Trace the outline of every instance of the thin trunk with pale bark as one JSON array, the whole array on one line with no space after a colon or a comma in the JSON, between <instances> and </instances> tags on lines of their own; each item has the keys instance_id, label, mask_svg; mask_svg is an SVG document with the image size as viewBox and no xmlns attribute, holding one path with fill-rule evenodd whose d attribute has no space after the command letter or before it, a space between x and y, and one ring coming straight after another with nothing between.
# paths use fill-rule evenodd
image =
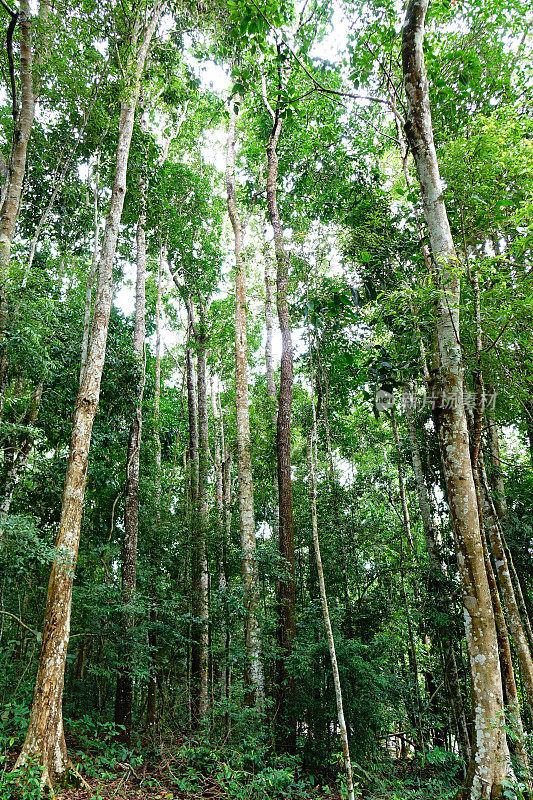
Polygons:
<instances>
[{"instance_id":1,"label":"thin trunk with pale bark","mask_svg":"<svg viewBox=\"0 0 533 800\"><path fill-rule=\"evenodd\" d=\"M402 62L407 105L406 133L414 159L421 191L423 209L439 292L437 300L437 333L439 372L435 380L435 393L445 399L438 414L438 430L462 588L465 630L471 668L474 717L473 757L462 794L464 800L487 800L502 792L502 783L509 771L508 749L503 721L503 693L495 622L485 565L476 494L470 457L468 432L463 399L463 370L459 328L460 283L457 257L448 221L434 140L423 48L425 21L429 0L409 0L402 37Z\"/></svg>"},{"instance_id":2,"label":"thin trunk with pale bark","mask_svg":"<svg viewBox=\"0 0 533 800\"><path fill-rule=\"evenodd\" d=\"M258 619L259 593L256 554L256 541L250 431L248 373L246 270L243 248L244 231L237 200L235 178L235 159L236 115L234 102L231 101L230 118L227 147L226 182L228 212L234 233L236 310L235 315L235 364L236 416L239 514L242 554L242 566L245 612L245 640L247 652L246 681L251 691L253 704L262 704L264 694L260 631Z\"/></svg>"},{"instance_id":3,"label":"thin trunk with pale bark","mask_svg":"<svg viewBox=\"0 0 533 800\"><path fill-rule=\"evenodd\" d=\"M161 14L161 7L157 5L151 10L145 25L137 19L132 36L133 57L128 89L121 103L114 181L99 261L98 280L87 362L75 404L72 434L63 495L59 531L56 543L57 557L52 567L48 588L43 634L33 700L26 738L17 762L19 767L32 759L43 767L42 782L52 785L67 772L69 765L62 721L62 698L69 633L73 581L78 552L91 434L99 399L113 292L113 265L126 188L127 167L135 113L140 90L140 84L149 47Z\"/></svg>"},{"instance_id":4,"label":"thin trunk with pale bark","mask_svg":"<svg viewBox=\"0 0 533 800\"><path fill-rule=\"evenodd\" d=\"M29 430L19 447L17 452L10 461L3 489L3 497L0 503L0 548L1 550L4 533L6 520L9 514L16 488L23 474L33 448L33 437L31 429L35 422L37 417L41 401L43 389L42 381L37 387L33 395L26 421Z\"/></svg>"}]
</instances>

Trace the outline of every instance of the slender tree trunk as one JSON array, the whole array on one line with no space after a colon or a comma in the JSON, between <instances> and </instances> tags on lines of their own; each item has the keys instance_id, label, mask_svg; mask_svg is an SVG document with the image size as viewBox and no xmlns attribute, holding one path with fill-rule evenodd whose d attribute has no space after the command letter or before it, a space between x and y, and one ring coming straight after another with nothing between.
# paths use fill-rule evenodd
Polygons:
<instances>
[{"instance_id":1,"label":"slender tree trunk","mask_svg":"<svg viewBox=\"0 0 533 800\"><path fill-rule=\"evenodd\" d=\"M429 0L409 0L403 33L402 57L408 114L406 132L414 158L421 190L423 209L440 290L437 302L437 336L440 364L438 393L446 400L439 412L438 428L462 588L466 635L471 667L475 733L473 760L461 795L464 800L484 800L502 794L502 783L509 770L508 748L502 719L503 693L495 623L485 565L463 399L462 357L459 336L460 281L456 271L458 262L449 226L433 137L428 86L423 53L425 18Z\"/></svg>"},{"instance_id":2,"label":"slender tree trunk","mask_svg":"<svg viewBox=\"0 0 533 800\"><path fill-rule=\"evenodd\" d=\"M329 417L329 385L323 364L321 360L319 346L317 348L318 387L322 386L321 390L323 417L325 431L329 470L330 488L333 500L333 508L336 524L340 527L341 518L339 507L338 485L334 465L330 424ZM352 638L354 634L353 622L354 616L352 602L350 597L346 559L346 553L344 544L341 540L340 544L341 552L341 568L343 576L344 594L346 614L346 633L348 638Z\"/></svg>"},{"instance_id":3,"label":"slender tree trunk","mask_svg":"<svg viewBox=\"0 0 533 800\"><path fill-rule=\"evenodd\" d=\"M154 408L153 413L155 464L155 483L156 487L155 498L156 515L155 519L156 529L159 525L161 510L162 456L160 430L161 357L161 311L162 289L162 269L164 257L164 247L160 241L155 317L155 367L154 390ZM146 715L146 730L150 736L155 732L157 707L157 679L156 656L157 639L155 629L157 618L155 579L155 573L159 566L154 562L152 566L154 573L152 580L152 607L150 613L151 627L148 636L148 642L150 650L150 672L148 684Z\"/></svg>"},{"instance_id":4,"label":"slender tree trunk","mask_svg":"<svg viewBox=\"0 0 533 800\"><path fill-rule=\"evenodd\" d=\"M186 353L187 393L188 401L189 444L189 452L188 457L191 503L192 509L196 512L198 501L198 480L199 462L198 439L198 425L196 391L196 377L194 363L194 356L192 347L188 345Z\"/></svg>"},{"instance_id":5,"label":"slender tree trunk","mask_svg":"<svg viewBox=\"0 0 533 800\"><path fill-rule=\"evenodd\" d=\"M246 267L243 246L244 232L237 201L235 179L235 147L236 117L234 101L231 101L230 119L227 148L226 183L228 212L234 233L236 270L235 277L236 306L235 319L235 367L238 480L239 515L242 552L242 565L245 611L245 638L247 653L246 681L251 691L251 701L257 705L262 704L264 693L260 629L258 619L259 594L256 553L255 518L250 433L248 373Z\"/></svg>"},{"instance_id":6,"label":"slender tree trunk","mask_svg":"<svg viewBox=\"0 0 533 800\"><path fill-rule=\"evenodd\" d=\"M62 502L60 526L56 544L58 556L52 567L48 588L42 644L28 729L23 747L16 764L17 768L32 758L44 767L42 781L51 785L65 774L69 766L62 722L62 694L69 633L73 578L77 559L92 426L98 405L113 291L112 269L124 200L128 159L136 107L140 89L140 83L149 46L161 13L160 6L155 6L144 29L136 22L133 43L135 56L129 90L121 105L115 174L99 263L99 275L86 369L79 389L74 411L73 427Z\"/></svg>"},{"instance_id":7,"label":"slender tree trunk","mask_svg":"<svg viewBox=\"0 0 533 800\"><path fill-rule=\"evenodd\" d=\"M504 608L506 613L507 622L514 644L526 697L530 712L533 718L533 661L529 647L529 643L522 622L520 612L513 586L506 553L503 542L499 522L489 494L487 480L484 468L481 464L480 475L480 491L485 529L494 560Z\"/></svg>"},{"instance_id":8,"label":"slender tree trunk","mask_svg":"<svg viewBox=\"0 0 533 800\"><path fill-rule=\"evenodd\" d=\"M295 567L293 503L291 472L291 415L293 391L293 350L289 310L287 297L290 257L283 239L283 231L277 201L277 185L278 165L277 146L281 130L281 119L278 111L273 118L273 127L267 147L268 170L267 175L267 200L269 219L273 229L277 268L277 311L282 340L282 350L277 425L277 462L279 505L279 541L280 553L284 561L284 575L279 581L279 617L278 640L281 655L277 663L277 695L278 747L293 753L296 746L296 721L293 713L289 709L289 698L294 695L295 688L294 679L287 670L287 659L291 656L296 629L295 610Z\"/></svg>"},{"instance_id":9,"label":"slender tree trunk","mask_svg":"<svg viewBox=\"0 0 533 800\"><path fill-rule=\"evenodd\" d=\"M208 709L208 647L209 641L208 618L208 588L207 533L209 521L208 508L208 471L209 459L207 393L206 374L206 338L204 312L201 308L199 322L195 328L195 336L197 347L197 391L198 425L198 484L196 513L198 518L191 550L191 601L192 605L191 660L192 723L198 727L206 717Z\"/></svg>"},{"instance_id":10,"label":"slender tree trunk","mask_svg":"<svg viewBox=\"0 0 533 800\"><path fill-rule=\"evenodd\" d=\"M507 508L505 488L500 451L498 424L492 415L486 414L488 439L490 452L491 470L491 483L493 487L493 501L500 520L503 524L507 516L508 509Z\"/></svg>"},{"instance_id":11,"label":"slender tree trunk","mask_svg":"<svg viewBox=\"0 0 533 800\"><path fill-rule=\"evenodd\" d=\"M228 584L228 573L227 562L228 546L231 539L231 455L227 448L224 435L224 427L222 413L220 412L221 432L222 468L224 523L224 532L221 564L219 578L219 587L226 589ZM225 717L226 727L229 731L230 718L229 702L231 698L231 632L228 605L226 601L224 612L225 644L225 652L222 695L226 702L226 713Z\"/></svg>"},{"instance_id":12,"label":"slender tree trunk","mask_svg":"<svg viewBox=\"0 0 533 800\"><path fill-rule=\"evenodd\" d=\"M162 457L160 427L161 365L161 313L162 291L162 279L163 263L165 256L165 252L162 242L160 248L158 267L157 290L156 300L155 319L156 326L155 331L155 364L154 387L154 409L153 414L154 434L156 497L155 495L157 519L160 514L162 470Z\"/></svg>"},{"instance_id":13,"label":"slender tree trunk","mask_svg":"<svg viewBox=\"0 0 533 800\"><path fill-rule=\"evenodd\" d=\"M136 303L133 348L139 374L136 407L130 427L127 451L124 521L124 534L122 552L122 601L123 607L121 628L123 635L121 661L117 677L115 707L115 724L122 728L121 737L126 743L130 743L133 709L133 683L132 668L134 655L133 644L134 613L131 606L135 599L137 566L137 554L139 523L139 488L140 452L142 437L142 409L145 381L145 361L144 352L146 331L145 316L146 247L145 228L146 221L145 198L145 186L142 178L140 184L141 210L136 232L137 256Z\"/></svg>"},{"instance_id":14,"label":"slender tree trunk","mask_svg":"<svg viewBox=\"0 0 533 800\"><path fill-rule=\"evenodd\" d=\"M3 497L0 503L0 550L1 548L5 527L5 523L8 517L16 488L22 476L30 455L33 448L33 437L31 429L26 436L19 449L17 454L11 460L7 473L3 491ZM38 413L42 396L43 388L43 383L41 382L34 392L30 410L27 419L27 424L30 429L35 423Z\"/></svg>"},{"instance_id":15,"label":"slender tree trunk","mask_svg":"<svg viewBox=\"0 0 533 800\"><path fill-rule=\"evenodd\" d=\"M408 652L410 668L413 676L417 710L417 724L419 741L423 751L425 746L422 724L422 700L420 690L418 662L416 651L416 646L414 633L405 586L403 563L400 571L402 595L404 602L408 627L409 645ZM391 407L391 423L396 454L400 500L406 536L411 554L416 553L412 536L411 525L401 461L400 443L394 407ZM419 590L415 586L414 591L415 598L420 606L421 601ZM402 551L402 563L403 561L403 549Z\"/></svg>"},{"instance_id":16,"label":"slender tree trunk","mask_svg":"<svg viewBox=\"0 0 533 800\"><path fill-rule=\"evenodd\" d=\"M313 541L321 601L332 669L337 709L337 716L342 746L347 785L348 800L354 800L354 789L347 727L344 715L342 689L336 654L335 642L330 618L319 539L317 505L317 489L316 466L318 461L317 454L317 425L314 392L312 388L312 426L308 436L308 465ZM309 320L307 329L311 371L311 386L314 387L314 369L312 351L312 342ZM334 465L330 451L330 468Z\"/></svg>"},{"instance_id":17,"label":"slender tree trunk","mask_svg":"<svg viewBox=\"0 0 533 800\"><path fill-rule=\"evenodd\" d=\"M530 653L533 653L533 633L530 618L524 598L519 577L516 570L511 552L506 540L505 533L508 513L500 452L498 425L490 415L487 420L488 436L492 471L491 482L493 490L491 495L486 474L483 474L482 479L484 486L484 495L488 500L492 499L499 523L498 527L512 582L523 625L527 638Z\"/></svg>"},{"instance_id":18,"label":"slender tree trunk","mask_svg":"<svg viewBox=\"0 0 533 800\"><path fill-rule=\"evenodd\" d=\"M424 476L412 404L407 403L406 416L410 445L411 455L419 505L428 552L431 571L435 574L437 587L442 579L447 579L446 569L438 545L431 504ZM444 655L444 666L457 729L457 737L461 754L465 764L469 764L471 756L471 747L463 700L461 693L457 664L452 642L446 630L441 630L440 634L443 641ZM435 599L446 606L450 605L450 597L443 597L441 591L437 588L438 595Z\"/></svg>"},{"instance_id":19,"label":"slender tree trunk","mask_svg":"<svg viewBox=\"0 0 533 800\"><path fill-rule=\"evenodd\" d=\"M319 540L317 510L316 451L316 424L308 436L308 463L310 491L313 540L318 576L321 601L332 668L337 710L337 714L347 782L348 800L354 800L354 790L347 729L344 716L342 692L334 638L329 612Z\"/></svg>"},{"instance_id":20,"label":"slender tree trunk","mask_svg":"<svg viewBox=\"0 0 533 800\"><path fill-rule=\"evenodd\" d=\"M80 367L80 376L79 381L81 386L81 384L87 361L87 354L90 330L91 320L92 293L97 271L99 259L99 242L100 228L99 205L99 174L100 154L98 154L97 163L95 170L95 184L94 193L93 216L94 243L91 267L88 274L85 294L84 315L81 350Z\"/></svg>"},{"instance_id":21,"label":"slender tree trunk","mask_svg":"<svg viewBox=\"0 0 533 800\"><path fill-rule=\"evenodd\" d=\"M272 297L271 257L267 237L267 223L266 219L262 224L263 252L264 262L265 302L265 327L266 331L265 342L265 357L267 388L267 395L272 402L273 408L273 413L275 418L274 402L276 395L276 388L275 384L272 351L273 323Z\"/></svg>"},{"instance_id":22,"label":"slender tree trunk","mask_svg":"<svg viewBox=\"0 0 533 800\"><path fill-rule=\"evenodd\" d=\"M495 619L499 649L502 677L506 695L506 714L508 724L513 733L512 739L518 761L520 765L522 774L529 784L529 763L521 714L510 643L507 627L496 580L492 566L485 536L483 535L484 556Z\"/></svg>"},{"instance_id":23,"label":"slender tree trunk","mask_svg":"<svg viewBox=\"0 0 533 800\"><path fill-rule=\"evenodd\" d=\"M8 168L7 186L3 203L0 212L0 332L4 332L7 322L6 287L8 277L8 270L12 246L19 212L26 169L27 151L35 113L35 102L32 70L33 64L30 0L21 0L18 24L20 32L20 102L15 109L13 133ZM44 10L49 7L41 3L39 16L42 18Z\"/></svg>"}]
</instances>

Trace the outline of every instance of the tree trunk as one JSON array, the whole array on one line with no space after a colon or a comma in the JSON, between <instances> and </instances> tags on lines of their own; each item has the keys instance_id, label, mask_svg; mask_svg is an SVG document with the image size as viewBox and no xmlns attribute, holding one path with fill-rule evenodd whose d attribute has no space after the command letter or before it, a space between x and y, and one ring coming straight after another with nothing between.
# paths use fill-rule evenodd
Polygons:
<instances>
[{"instance_id":1,"label":"tree trunk","mask_svg":"<svg viewBox=\"0 0 533 800\"><path fill-rule=\"evenodd\" d=\"M198 727L206 717L208 708L208 587L207 534L209 521L208 508L208 467L209 463L206 367L206 337L204 313L201 308L199 324L194 328L197 347L197 391L198 425L198 483L196 512L197 523L191 548L191 608L193 621L191 627L191 687L192 721L194 726Z\"/></svg>"},{"instance_id":2,"label":"tree trunk","mask_svg":"<svg viewBox=\"0 0 533 800\"><path fill-rule=\"evenodd\" d=\"M437 336L440 366L438 393L446 400L438 415L438 430L462 587L466 638L471 664L475 736L473 760L461 795L466 800L484 800L502 794L502 783L509 770L508 748L502 719L503 693L494 616L485 566L463 398L462 356L459 335L460 282L457 273L457 259L448 221L434 143L423 49L425 18L429 0L409 0L403 33L402 57L408 114L406 131L414 158L421 190L423 209L440 290L437 302Z\"/></svg>"},{"instance_id":3,"label":"tree trunk","mask_svg":"<svg viewBox=\"0 0 533 800\"><path fill-rule=\"evenodd\" d=\"M308 463L312 522L313 540L318 577L321 601L332 668L337 710L337 715L342 746L347 785L348 800L355 800L348 736L343 707L342 690L336 654L335 644L329 612L320 547L318 532L317 503L316 459L316 422L313 420L313 427L308 438Z\"/></svg>"},{"instance_id":4,"label":"tree trunk","mask_svg":"<svg viewBox=\"0 0 533 800\"><path fill-rule=\"evenodd\" d=\"M446 568L440 553L438 545L431 504L424 476L412 404L407 403L406 416L409 437L412 463L424 533L428 550L430 569L435 575L435 583L438 588L441 579L447 579ZM448 630L442 629L439 633L443 642L444 654L444 667L455 719L460 752L465 764L469 764L471 756L470 740L464 707L463 699L461 694L457 664L452 642ZM437 595L434 599L448 607L451 603L450 598L442 596L442 592L437 588Z\"/></svg>"},{"instance_id":5,"label":"tree trunk","mask_svg":"<svg viewBox=\"0 0 533 800\"><path fill-rule=\"evenodd\" d=\"M512 740L520 767L523 775L529 783L529 763L522 720L520 710L520 705L512 659L510 642L497 584L492 566L485 536L483 534L483 545L485 562L495 619L499 649L502 678L506 694L506 714L509 727L513 734Z\"/></svg>"},{"instance_id":6,"label":"tree trunk","mask_svg":"<svg viewBox=\"0 0 533 800\"><path fill-rule=\"evenodd\" d=\"M220 413L221 425L222 475L223 506L224 514L224 532L221 564L220 565L219 584L220 588L227 588L228 582L228 571L227 562L228 548L231 537L231 455L226 446L222 413ZM227 730L229 730L230 720L230 711L229 702L231 698L231 632L228 605L226 601L224 611L225 647L224 669L221 693L226 702L226 710L225 721Z\"/></svg>"},{"instance_id":7,"label":"tree trunk","mask_svg":"<svg viewBox=\"0 0 533 800\"><path fill-rule=\"evenodd\" d=\"M59 532L56 543L58 557L52 567L48 588L42 643L30 719L25 741L16 764L17 768L32 759L43 766L42 782L52 785L65 774L69 766L62 722L62 694L69 633L73 578L77 559L92 426L98 405L113 291L112 269L125 195L127 166L135 112L140 89L140 83L149 46L160 16L160 6L156 6L143 30L137 21L133 42L135 57L129 90L121 104L115 174L99 263L99 274L87 364L75 404L72 435L63 494Z\"/></svg>"},{"instance_id":8,"label":"tree trunk","mask_svg":"<svg viewBox=\"0 0 533 800\"><path fill-rule=\"evenodd\" d=\"M162 242L160 242L155 317L155 366L154 389L154 408L153 413L155 464L155 483L156 487L155 500L156 515L155 519L156 527L159 525L161 510L162 458L160 428L161 359L161 311L162 289L162 269L164 257L164 250ZM148 634L148 641L150 652L150 672L148 687L146 713L146 732L152 736L156 728L157 696L157 679L156 658L157 636L154 628L157 621L157 597L155 587L155 573L159 566L154 562L152 566L154 573L152 580L152 606L150 614L151 627Z\"/></svg>"},{"instance_id":9,"label":"tree trunk","mask_svg":"<svg viewBox=\"0 0 533 800\"><path fill-rule=\"evenodd\" d=\"M508 511L507 507L500 452L498 426L493 417L489 416L487 420L488 437L492 470L491 483L493 491L491 496L486 474L482 475L487 497L492 499L496 512L499 524L499 530L510 574L524 629L527 637L530 653L533 653L533 633L529 615L524 598L519 577L516 570L511 552L506 540L505 533Z\"/></svg>"},{"instance_id":10,"label":"tree trunk","mask_svg":"<svg viewBox=\"0 0 533 800\"><path fill-rule=\"evenodd\" d=\"M141 210L136 232L137 256L136 301L133 348L139 375L137 387L137 401L133 419L130 426L127 453L124 520L124 534L122 552L122 602L123 606L121 628L123 634L121 660L117 677L115 705L115 724L121 727L121 739L128 744L131 739L131 733L133 706L133 682L132 669L134 656L133 643L134 614L131 606L135 599L137 564L137 553L139 522L139 487L140 453L142 437L142 407L146 375L144 351L146 330L145 316L146 246L145 230L146 218L144 182L141 178L140 184Z\"/></svg>"},{"instance_id":11,"label":"tree trunk","mask_svg":"<svg viewBox=\"0 0 533 800\"><path fill-rule=\"evenodd\" d=\"M492 415L487 414L487 428L491 465L491 484L493 488L493 501L500 520L503 524L507 516L507 507L505 489L500 452L498 424Z\"/></svg>"},{"instance_id":12,"label":"tree trunk","mask_svg":"<svg viewBox=\"0 0 533 800\"><path fill-rule=\"evenodd\" d=\"M8 270L11 252L20 206L26 167L27 151L35 113L35 102L32 69L33 61L31 26L31 13L29 0L21 0L19 16L20 42L20 104L15 108L13 133L8 168L7 188L0 212L0 332L4 332L7 322L6 287L8 279ZM48 6L41 3L39 17Z\"/></svg>"},{"instance_id":13,"label":"tree trunk","mask_svg":"<svg viewBox=\"0 0 533 800\"><path fill-rule=\"evenodd\" d=\"M4 494L0 506L0 549L1 551L3 537L5 528L5 523L9 513L16 488L26 466L33 447L33 437L31 429L36 420L41 400L43 389L43 383L41 382L36 389L33 395L31 406L26 423L30 429L20 447L17 454L11 459L3 490Z\"/></svg>"},{"instance_id":14,"label":"tree trunk","mask_svg":"<svg viewBox=\"0 0 533 800\"><path fill-rule=\"evenodd\" d=\"M277 719L278 723L277 740L281 749L294 753L296 745L296 722L293 712L289 711L289 698L294 696L295 688L294 680L287 670L287 659L291 656L296 629L295 614L295 563L292 484L291 475L291 414L293 391L293 352L289 310L287 297L290 256L283 240L283 231L277 203L277 185L278 165L277 146L281 130L281 120L278 109L273 121L273 128L267 147L268 170L267 175L267 200L269 219L273 229L277 268L277 311L282 340L282 350L277 425L277 462L279 505L279 541L280 553L284 563L284 575L279 581L279 616L278 639L280 654L277 663Z\"/></svg>"},{"instance_id":15,"label":"tree trunk","mask_svg":"<svg viewBox=\"0 0 533 800\"><path fill-rule=\"evenodd\" d=\"M533 718L533 661L529 647L529 643L523 626L519 609L512 582L506 554L502 538L500 525L490 496L484 468L481 464L480 475L480 491L485 529L493 556L508 626L513 639L527 701Z\"/></svg>"},{"instance_id":16,"label":"tree trunk","mask_svg":"<svg viewBox=\"0 0 533 800\"><path fill-rule=\"evenodd\" d=\"M91 318L92 292L97 271L99 258L99 239L100 229L99 206L99 176L100 154L98 153L95 171L95 182L93 206L93 221L94 241L91 267L88 274L85 294L84 315L81 350L80 367L80 375L79 382L81 383L85 369L87 360L87 353L90 330Z\"/></svg>"},{"instance_id":17,"label":"tree trunk","mask_svg":"<svg viewBox=\"0 0 533 800\"><path fill-rule=\"evenodd\" d=\"M262 223L264 270L265 296L265 356L267 391L267 395L272 402L273 408L273 413L275 418L274 402L276 395L276 389L274 375L272 352L273 321L272 298L271 260L267 238L267 225L266 220Z\"/></svg>"},{"instance_id":18,"label":"tree trunk","mask_svg":"<svg viewBox=\"0 0 533 800\"><path fill-rule=\"evenodd\" d=\"M262 705L264 693L260 629L258 619L259 594L257 569L254 501L250 433L248 376L246 266L243 251L244 232L237 202L235 179L235 140L236 126L235 99L230 102L231 107L227 149L226 182L228 212L234 233L236 270L235 277L236 306L235 319L235 363L236 417L239 513L242 555L242 566L245 612L245 638L247 657L245 680L250 690L252 704Z\"/></svg>"}]
</instances>

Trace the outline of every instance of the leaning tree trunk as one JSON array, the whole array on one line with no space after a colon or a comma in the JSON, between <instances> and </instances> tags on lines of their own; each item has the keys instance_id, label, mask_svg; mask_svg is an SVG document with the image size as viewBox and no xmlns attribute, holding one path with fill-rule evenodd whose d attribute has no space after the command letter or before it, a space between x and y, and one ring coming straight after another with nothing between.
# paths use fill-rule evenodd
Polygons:
<instances>
[{"instance_id":1,"label":"leaning tree trunk","mask_svg":"<svg viewBox=\"0 0 533 800\"><path fill-rule=\"evenodd\" d=\"M293 392L293 350L289 310L287 297L290 257L283 239L283 231L277 201L277 187L278 165L277 146L281 130L281 120L278 109L273 118L273 127L267 147L268 170L267 175L267 202L269 219L273 229L277 268L277 311L282 340L282 349L277 424L277 462L279 505L279 545L284 564L284 574L279 580L279 616L278 639L280 654L277 663L277 720L278 724L277 739L279 747L293 753L296 746L296 722L293 714L289 709L289 703L295 689L294 680L287 668L287 660L292 654L296 629L295 612L295 562L292 483L291 478L291 415Z\"/></svg>"},{"instance_id":2,"label":"leaning tree trunk","mask_svg":"<svg viewBox=\"0 0 533 800\"><path fill-rule=\"evenodd\" d=\"M231 101L230 119L227 149L226 182L228 212L234 233L236 270L235 277L236 304L235 319L235 364L236 414L239 516L242 552L242 565L245 611L245 640L247 653L246 682L250 689L251 699L254 704L262 704L264 694L260 631L258 619L259 594L256 555L256 542L249 411L246 282L246 268L243 246L244 231L237 202L235 179L235 147L236 117L234 101Z\"/></svg>"},{"instance_id":3,"label":"leaning tree trunk","mask_svg":"<svg viewBox=\"0 0 533 800\"><path fill-rule=\"evenodd\" d=\"M136 302L133 344L134 355L139 372L136 405L129 433L127 452L123 543L122 552L122 575L121 598L123 607L121 624L122 640L120 650L120 663L117 677L115 703L115 724L121 728L120 737L124 742L129 743L131 738L133 703L133 642L134 614L132 609L136 588L138 532L139 528L139 487L140 453L142 434L142 407L146 374L144 352L146 331L145 314L146 249L145 226L146 222L145 193L144 181L140 180L141 210L136 232L137 257Z\"/></svg>"},{"instance_id":4,"label":"leaning tree trunk","mask_svg":"<svg viewBox=\"0 0 533 800\"><path fill-rule=\"evenodd\" d=\"M439 435L462 588L466 637L471 669L474 716L474 753L462 797L469 800L484 800L501 794L503 781L509 770L508 750L503 721L503 694L495 623L484 559L476 495L470 458L467 424L463 402L462 356L459 335L460 280L457 271L458 264L447 215L434 142L423 48L425 20L429 0L409 0L403 33L402 57L408 116L406 131L415 161L436 276L440 283L437 304L437 337L439 356L438 390L444 401L438 415Z\"/></svg>"},{"instance_id":5,"label":"leaning tree trunk","mask_svg":"<svg viewBox=\"0 0 533 800\"><path fill-rule=\"evenodd\" d=\"M146 56L161 13L160 5L155 7L144 29L136 22L133 44L135 55L129 89L121 104L115 172L99 263L99 275L87 362L75 404L72 435L63 494L59 532L56 543L57 557L52 567L48 588L43 635L29 725L24 744L16 764L17 768L32 759L43 767L42 781L51 786L67 772L69 766L62 722L62 698L69 632L73 579L77 559L92 426L98 405L113 292L112 269L124 201L128 159L135 113Z\"/></svg>"}]
</instances>

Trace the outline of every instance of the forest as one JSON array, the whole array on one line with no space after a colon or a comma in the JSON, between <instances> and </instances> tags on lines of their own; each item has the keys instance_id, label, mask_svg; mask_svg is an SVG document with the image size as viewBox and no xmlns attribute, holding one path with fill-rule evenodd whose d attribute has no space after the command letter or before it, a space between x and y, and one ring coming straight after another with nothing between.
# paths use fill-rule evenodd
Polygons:
<instances>
[{"instance_id":1,"label":"forest","mask_svg":"<svg viewBox=\"0 0 533 800\"><path fill-rule=\"evenodd\" d=\"M3 36L0 105L0 800L488 800L533 800L533 9L521 0L0 0Z\"/></svg>"}]
</instances>

